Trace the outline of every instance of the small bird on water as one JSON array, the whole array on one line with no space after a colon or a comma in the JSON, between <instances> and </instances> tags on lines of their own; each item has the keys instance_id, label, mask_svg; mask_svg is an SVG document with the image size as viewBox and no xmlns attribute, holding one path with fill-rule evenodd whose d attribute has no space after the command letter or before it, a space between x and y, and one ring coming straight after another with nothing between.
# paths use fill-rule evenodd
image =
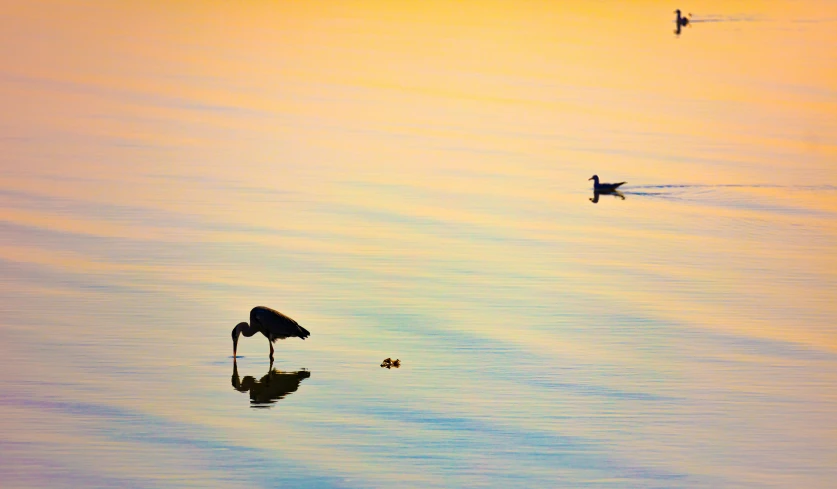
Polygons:
<instances>
[{"instance_id":1,"label":"small bird on water","mask_svg":"<svg viewBox=\"0 0 837 489\"><path fill-rule=\"evenodd\" d=\"M616 191L618 187L626 183L627 182L611 183L600 183L598 175L593 175L589 180L594 180L594 191L603 194L612 192Z\"/></svg>"},{"instance_id":2,"label":"small bird on water","mask_svg":"<svg viewBox=\"0 0 837 489\"><path fill-rule=\"evenodd\" d=\"M677 16L676 19L676 23L678 27L678 28L683 27L688 25L690 21L691 14L688 14L688 18L687 16L681 16L681 10L677 9L675 12Z\"/></svg>"},{"instance_id":3,"label":"small bird on water","mask_svg":"<svg viewBox=\"0 0 837 489\"><path fill-rule=\"evenodd\" d=\"M250 324L242 322L235 326L232 331L232 336L234 351L234 359L236 355L239 336L243 334L246 337L250 337L260 332L269 340L270 349L270 353L269 357L272 365L274 358L274 352L273 343L277 340L293 337L298 337L304 340L310 335L309 331L302 327L294 320L277 311L267 307L259 306L252 309L250 313Z\"/></svg>"},{"instance_id":4,"label":"small bird on water","mask_svg":"<svg viewBox=\"0 0 837 489\"><path fill-rule=\"evenodd\" d=\"M394 367L395 368L399 368L401 363L400 359L392 360L391 358L387 358L381 363L381 367L389 369Z\"/></svg>"}]
</instances>

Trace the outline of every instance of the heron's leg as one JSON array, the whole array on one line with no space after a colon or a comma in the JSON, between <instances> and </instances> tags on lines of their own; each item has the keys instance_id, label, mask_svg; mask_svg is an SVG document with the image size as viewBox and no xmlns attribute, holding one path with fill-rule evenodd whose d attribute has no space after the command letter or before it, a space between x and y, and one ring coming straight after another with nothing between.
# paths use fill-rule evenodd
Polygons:
<instances>
[{"instance_id":1,"label":"heron's leg","mask_svg":"<svg viewBox=\"0 0 837 489\"><path fill-rule=\"evenodd\" d=\"M270 353L269 357L271 362L272 363L274 359L274 349L272 345L272 342L269 342L270 348Z\"/></svg>"}]
</instances>

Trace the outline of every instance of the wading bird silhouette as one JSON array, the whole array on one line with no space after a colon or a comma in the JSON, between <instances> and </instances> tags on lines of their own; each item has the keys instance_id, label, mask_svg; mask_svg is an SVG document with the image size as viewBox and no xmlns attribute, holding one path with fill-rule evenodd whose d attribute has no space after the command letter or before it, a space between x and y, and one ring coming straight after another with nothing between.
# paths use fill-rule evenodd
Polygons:
<instances>
[{"instance_id":1,"label":"wading bird silhouette","mask_svg":"<svg viewBox=\"0 0 837 489\"><path fill-rule=\"evenodd\" d=\"M311 334L294 320L275 310L263 306L259 306L252 309L250 313L250 324L242 322L235 326L232 331L232 336L234 351L234 359L237 352L237 345L239 337L242 333L245 337L250 337L259 332L263 334L269 340L270 350L269 358L272 365L274 358L274 352L273 343L277 340L292 337L298 337L304 340Z\"/></svg>"}]
</instances>

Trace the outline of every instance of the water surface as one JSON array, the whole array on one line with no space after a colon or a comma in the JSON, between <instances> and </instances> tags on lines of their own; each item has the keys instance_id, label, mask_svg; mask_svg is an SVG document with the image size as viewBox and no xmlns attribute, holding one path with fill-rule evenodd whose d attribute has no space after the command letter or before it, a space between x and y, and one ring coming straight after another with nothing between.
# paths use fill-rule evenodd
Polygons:
<instances>
[{"instance_id":1,"label":"water surface","mask_svg":"<svg viewBox=\"0 0 837 489\"><path fill-rule=\"evenodd\" d=\"M432 2L415 5L368 2L251 2L247 3L89 2L77 5L46 1L7 6L0 20L0 357L0 482L7 487L829 487L837 477L837 304L837 37L837 9L829 2L705 2L690 7L695 23L675 36L671 8L651 2L553 5L548 2ZM271 306L300 321L313 335L280 343L271 369L265 338L242 338L234 366L229 331L257 305ZM589 177L596 173L606 182L625 181L622 199L603 194L594 205ZM385 357L401 358L399 369L379 368Z\"/></svg>"}]
</instances>

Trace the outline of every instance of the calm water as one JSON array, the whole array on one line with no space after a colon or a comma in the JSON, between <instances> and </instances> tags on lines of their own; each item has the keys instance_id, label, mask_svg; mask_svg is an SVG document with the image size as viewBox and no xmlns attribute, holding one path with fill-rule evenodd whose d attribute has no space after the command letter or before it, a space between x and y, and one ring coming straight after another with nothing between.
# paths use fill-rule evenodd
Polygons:
<instances>
[{"instance_id":1,"label":"calm water","mask_svg":"<svg viewBox=\"0 0 837 489\"><path fill-rule=\"evenodd\" d=\"M675 36L671 4L521 2L245 2L42 2L5 5L0 20L0 370L0 486L7 487L833 487L837 476L837 10L833 2L704 2L688 6L694 24ZM271 306L298 320L313 336L279 342L272 372L265 338L242 338L235 367L229 331L257 305ZM593 204L590 175L626 182L622 199L604 194ZM384 357L401 358L400 369L381 369Z\"/></svg>"}]
</instances>

